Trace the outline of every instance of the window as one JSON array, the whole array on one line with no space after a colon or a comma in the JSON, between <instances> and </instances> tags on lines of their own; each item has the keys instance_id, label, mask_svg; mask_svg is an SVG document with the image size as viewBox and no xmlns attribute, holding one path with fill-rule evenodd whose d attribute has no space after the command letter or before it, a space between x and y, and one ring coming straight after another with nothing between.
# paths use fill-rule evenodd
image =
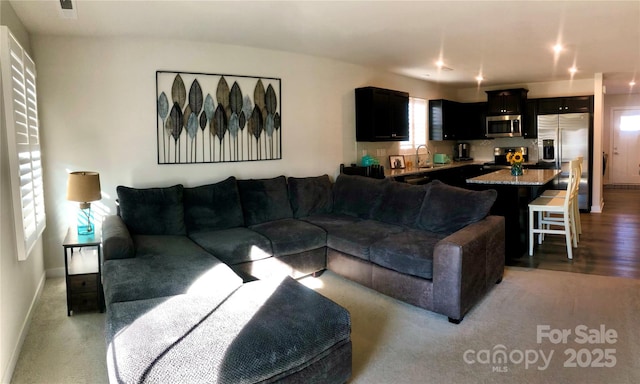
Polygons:
<instances>
[{"instance_id":1,"label":"window","mask_svg":"<svg viewBox=\"0 0 640 384\"><path fill-rule=\"evenodd\" d=\"M418 145L427 143L427 100L418 98L410 97L409 100L409 141L401 142L400 147L403 149L415 149Z\"/></svg>"},{"instance_id":2,"label":"window","mask_svg":"<svg viewBox=\"0 0 640 384\"><path fill-rule=\"evenodd\" d=\"M5 121L7 136L7 149L9 160L11 192L13 204L18 260L26 260L33 247L45 228L45 217L43 188L36 89L36 75L35 64L5 26L1 27L0 60Z\"/></svg>"},{"instance_id":3,"label":"window","mask_svg":"<svg viewBox=\"0 0 640 384\"><path fill-rule=\"evenodd\" d=\"M620 116L620 131L640 131L640 114L635 114L633 115L624 115Z\"/></svg>"}]
</instances>

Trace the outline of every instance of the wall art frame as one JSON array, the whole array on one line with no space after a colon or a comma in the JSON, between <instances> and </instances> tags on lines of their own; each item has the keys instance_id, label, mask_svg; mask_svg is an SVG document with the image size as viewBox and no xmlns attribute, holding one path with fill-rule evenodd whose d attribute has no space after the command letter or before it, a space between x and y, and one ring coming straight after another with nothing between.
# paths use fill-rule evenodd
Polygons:
<instances>
[{"instance_id":1,"label":"wall art frame","mask_svg":"<svg viewBox=\"0 0 640 384\"><path fill-rule=\"evenodd\" d=\"M282 159L281 92L281 78L169 71L156 71L157 138L158 164L185 164L275 160Z\"/></svg>"}]
</instances>

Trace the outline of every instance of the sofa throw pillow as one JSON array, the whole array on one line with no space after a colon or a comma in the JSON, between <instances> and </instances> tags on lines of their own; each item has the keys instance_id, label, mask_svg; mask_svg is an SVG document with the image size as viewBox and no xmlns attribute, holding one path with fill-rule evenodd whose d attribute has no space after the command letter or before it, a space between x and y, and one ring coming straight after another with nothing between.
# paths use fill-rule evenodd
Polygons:
<instances>
[{"instance_id":1,"label":"sofa throw pillow","mask_svg":"<svg viewBox=\"0 0 640 384\"><path fill-rule=\"evenodd\" d=\"M203 230L218 230L238 227L244 225L244 219L237 182L235 177L232 176L217 183L190 188L184 188L184 199L185 221L187 232L191 233Z\"/></svg>"},{"instance_id":2,"label":"sofa throw pillow","mask_svg":"<svg viewBox=\"0 0 640 384\"><path fill-rule=\"evenodd\" d=\"M290 201L293 212L293 217L298 218L305 217L313 215L330 213L333 205L332 184L327 174L321 176L300 178L288 177L288 188Z\"/></svg>"},{"instance_id":3,"label":"sofa throw pillow","mask_svg":"<svg viewBox=\"0 0 640 384\"><path fill-rule=\"evenodd\" d=\"M421 185L414 185L398 182L391 182L384 191L381 202L372 212L372 218L381 221L392 224L406 226L415 228L417 218L423 203L425 195L431 184Z\"/></svg>"},{"instance_id":4,"label":"sofa throw pillow","mask_svg":"<svg viewBox=\"0 0 640 384\"><path fill-rule=\"evenodd\" d=\"M259 179L237 180L238 184L245 223L248 226L259 224L270 221L293 217L288 195L286 180L285 176L268 179Z\"/></svg>"},{"instance_id":5,"label":"sofa throw pillow","mask_svg":"<svg viewBox=\"0 0 640 384\"><path fill-rule=\"evenodd\" d=\"M343 214L360 218L367 219L371 218L371 213L376 207L380 205L385 188L391 182L385 179L381 180L362 176L340 174L337 179L333 189L333 196L334 200L333 213Z\"/></svg>"},{"instance_id":6,"label":"sofa throw pillow","mask_svg":"<svg viewBox=\"0 0 640 384\"><path fill-rule=\"evenodd\" d=\"M132 234L145 235L183 235L187 233L184 222L183 195L183 186L179 184L171 187L140 189L122 186L117 187L120 214L127 227Z\"/></svg>"},{"instance_id":7,"label":"sofa throw pillow","mask_svg":"<svg viewBox=\"0 0 640 384\"><path fill-rule=\"evenodd\" d=\"M474 191L448 185L435 179L431 184L420 211L418 219L418 227L425 230L437 233L449 235L468 225L481 220L487 216L497 197L496 190Z\"/></svg>"}]
</instances>

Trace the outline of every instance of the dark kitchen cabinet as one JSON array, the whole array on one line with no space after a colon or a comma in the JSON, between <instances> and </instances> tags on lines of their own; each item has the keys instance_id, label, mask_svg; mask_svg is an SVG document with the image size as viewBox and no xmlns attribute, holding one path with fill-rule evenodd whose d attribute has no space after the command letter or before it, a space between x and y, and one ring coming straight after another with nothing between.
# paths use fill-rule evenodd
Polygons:
<instances>
[{"instance_id":1,"label":"dark kitchen cabinet","mask_svg":"<svg viewBox=\"0 0 640 384\"><path fill-rule=\"evenodd\" d=\"M521 88L514 89L490 91L486 91L488 96L487 107L487 111L488 115L521 115L525 110L525 105L527 98L527 94L528 90Z\"/></svg>"},{"instance_id":2,"label":"dark kitchen cabinet","mask_svg":"<svg viewBox=\"0 0 640 384\"><path fill-rule=\"evenodd\" d=\"M495 172L495 169L485 169L482 165L474 164L460 166L442 169L434 169L417 174L401 175L393 178L397 181L412 184L426 184L434 180L438 180L444 183L451 185L469 189L474 189L476 185L474 184L467 184L465 180L488 173Z\"/></svg>"},{"instance_id":3,"label":"dark kitchen cabinet","mask_svg":"<svg viewBox=\"0 0 640 384\"><path fill-rule=\"evenodd\" d=\"M409 140L409 93L373 87L364 87L355 90L356 100L356 137L357 141L404 141Z\"/></svg>"},{"instance_id":4,"label":"dark kitchen cabinet","mask_svg":"<svg viewBox=\"0 0 640 384\"><path fill-rule=\"evenodd\" d=\"M524 115L522 119L523 121L522 134L524 138L528 138L530 139L537 138L537 103L535 99L527 100L526 105L526 110Z\"/></svg>"},{"instance_id":5,"label":"dark kitchen cabinet","mask_svg":"<svg viewBox=\"0 0 640 384\"><path fill-rule=\"evenodd\" d=\"M442 99L436 99L434 100L429 100L429 140L439 141L446 140L458 140L458 131L462 121L460 112L461 108L461 103Z\"/></svg>"},{"instance_id":6,"label":"dark kitchen cabinet","mask_svg":"<svg viewBox=\"0 0 640 384\"><path fill-rule=\"evenodd\" d=\"M537 113L542 115L547 114L572 113L593 112L593 96L578 96L576 97L540 98L542 99L537 99Z\"/></svg>"},{"instance_id":7,"label":"dark kitchen cabinet","mask_svg":"<svg viewBox=\"0 0 640 384\"><path fill-rule=\"evenodd\" d=\"M461 104L461 109L462 121L458 131L457 140L481 140L486 139L486 126L487 104L486 102L477 102L475 103L465 103Z\"/></svg>"},{"instance_id":8,"label":"dark kitchen cabinet","mask_svg":"<svg viewBox=\"0 0 640 384\"><path fill-rule=\"evenodd\" d=\"M463 103L442 99L436 99L434 100L429 100L429 139L437 141L448 140L478 140L486 138L485 132L486 102L470 103Z\"/></svg>"}]
</instances>

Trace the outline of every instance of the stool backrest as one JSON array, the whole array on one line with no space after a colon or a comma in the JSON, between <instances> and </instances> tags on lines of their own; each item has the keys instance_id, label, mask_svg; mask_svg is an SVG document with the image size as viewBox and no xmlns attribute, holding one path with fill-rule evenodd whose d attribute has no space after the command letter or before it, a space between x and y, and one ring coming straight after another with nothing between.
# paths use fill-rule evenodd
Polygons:
<instances>
[{"instance_id":1,"label":"stool backrest","mask_svg":"<svg viewBox=\"0 0 640 384\"><path fill-rule=\"evenodd\" d=\"M569 164L570 173L566 191L564 204L567 208L569 206L571 199L577 197L581 175L581 170L580 172L581 165L581 161L578 157L577 159L571 160Z\"/></svg>"}]
</instances>

